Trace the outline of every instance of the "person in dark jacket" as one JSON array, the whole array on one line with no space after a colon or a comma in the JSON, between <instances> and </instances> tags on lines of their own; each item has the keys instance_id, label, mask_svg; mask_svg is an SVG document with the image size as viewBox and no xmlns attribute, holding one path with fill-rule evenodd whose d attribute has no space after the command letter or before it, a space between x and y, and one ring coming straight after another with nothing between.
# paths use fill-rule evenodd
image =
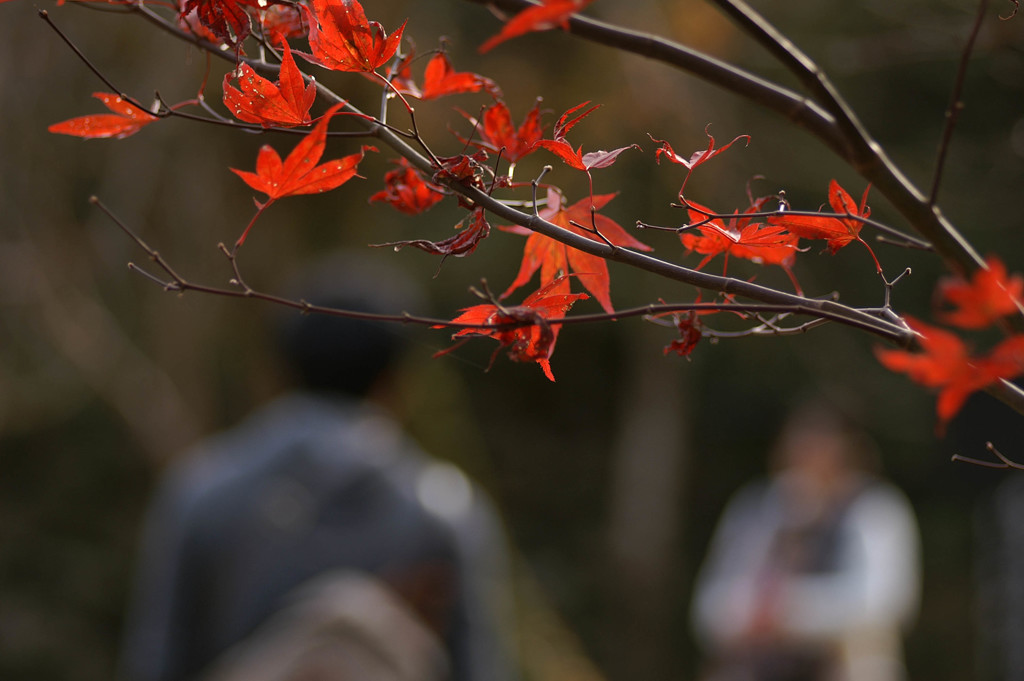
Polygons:
<instances>
[{"instance_id":1,"label":"person in dark jacket","mask_svg":"<svg viewBox=\"0 0 1024 681\"><path fill-rule=\"evenodd\" d=\"M279 326L280 347L297 379L298 388L257 411L238 426L205 441L171 468L159 489L145 525L138 577L127 623L121 669L123 681L175 681L201 678L212 668L225 675L225 659L237 658L267 622L294 608L296 597L329 574L343 575L347 596L332 616L352 624L373 620L373 603L386 604L392 625L368 629L348 641L372 646L373 636L396 658L431 660L411 667L423 681L505 681L515 675L505 635L508 581L503 532L491 504L457 467L426 456L379 405L382 388L403 347L394 326L340 317L291 313ZM351 258L337 260L295 294L311 302L352 310L393 313L406 309L397 276ZM423 634L403 650L401 631L416 631L435 637L444 660L424 653ZM390 679L368 671L363 678L337 667L338 675L316 679ZM310 626L286 626L286 639ZM366 616L352 616L352 603L363 604Z\"/></svg>"}]
</instances>

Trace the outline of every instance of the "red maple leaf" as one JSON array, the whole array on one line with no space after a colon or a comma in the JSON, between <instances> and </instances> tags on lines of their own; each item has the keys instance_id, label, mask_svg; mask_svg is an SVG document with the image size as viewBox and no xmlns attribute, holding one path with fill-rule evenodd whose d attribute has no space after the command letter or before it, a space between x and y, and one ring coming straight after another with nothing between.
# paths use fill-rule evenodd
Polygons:
<instances>
[{"instance_id":1,"label":"red maple leaf","mask_svg":"<svg viewBox=\"0 0 1024 681\"><path fill-rule=\"evenodd\" d=\"M502 348L508 348L508 355L513 361L538 363L549 380L555 381L550 365L550 361L561 325L548 320L562 318L577 301L589 298L585 293L565 293L561 290L568 287L564 274L532 293L518 306L501 306L491 303L483 304L463 309L462 314L452 320L453 323L499 325L519 322L523 325L503 328L464 328L453 334L452 338L479 336L490 336L500 343L492 356L491 364ZM461 343L436 353L435 357L445 354L459 347Z\"/></svg>"},{"instance_id":2,"label":"red maple leaf","mask_svg":"<svg viewBox=\"0 0 1024 681\"><path fill-rule=\"evenodd\" d=\"M724 255L723 274L727 271L728 259L730 255L750 260L759 264L772 264L782 266L799 290L791 268L797 249L798 237L788 232L783 227L756 222L743 215L761 212L765 203L773 197L760 197L742 214L736 214L725 224L721 218L708 218L715 212L692 201L687 202L690 220L699 226L680 235L681 242L689 250L706 256L695 269L701 269L713 258L720 254Z\"/></svg>"},{"instance_id":3,"label":"red maple leaf","mask_svg":"<svg viewBox=\"0 0 1024 681\"><path fill-rule=\"evenodd\" d=\"M694 309L686 313L673 315L676 326L680 336L663 349L663 354L674 352L681 357L688 357L702 338L703 325L699 315Z\"/></svg>"},{"instance_id":4,"label":"red maple leaf","mask_svg":"<svg viewBox=\"0 0 1024 681\"><path fill-rule=\"evenodd\" d=\"M439 157L438 159L441 163L441 167L435 172L433 180L437 182L446 181L458 182L479 188L483 187L483 162L487 160L488 156L487 152L482 149L471 155L461 154L449 157Z\"/></svg>"},{"instance_id":5,"label":"red maple leaf","mask_svg":"<svg viewBox=\"0 0 1024 681\"><path fill-rule=\"evenodd\" d=\"M782 226L801 238L814 239L826 239L829 252L834 253L855 240L861 243L869 250L879 273L882 269L872 249L859 234L864 223L856 218L866 218L870 216L870 209L866 203L870 185L865 190L859 206L847 191L832 179L829 188L829 202L833 212L850 217L795 215L785 213L767 218L770 224Z\"/></svg>"},{"instance_id":6,"label":"red maple leaf","mask_svg":"<svg viewBox=\"0 0 1024 681\"><path fill-rule=\"evenodd\" d=\"M412 95L424 101L449 95L485 91L495 96L500 96L500 89L494 81L477 74L469 72L456 72L444 52L439 52L431 58L426 67L424 73L423 85L418 94Z\"/></svg>"},{"instance_id":7,"label":"red maple leaf","mask_svg":"<svg viewBox=\"0 0 1024 681\"><path fill-rule=\"evenodd\" d=\"M265 10L260 17L260 23L263 34L269 37L271 43L276 43L288 38L304 38L308 34L309 26L300 10L296 7L284 5L272 5Z\"/></svg>"},{"instance_id":8,"label":"red maple leaf","mask_svg":"<svg viewBox=\"0 0 1024 681\"><path fill-rule=\"evenodd\" d=\"M505 297L531 279L534 273L540 270L540 282L543 287L554 281L559 281L567 294L570 282L563 276L573 271L584 286L608 313L614 311L610 298L610 280L606 261L602 258L576 249L541 234L509 227L508 231L528 234L520 269L517 277L501 297ZM540 211L540 217L567 230L594 240L645 251L652 249L631 236L618 224L606 216L591 212L591 205L597 212L613 199L616 194L608 194L585 198L566 208L562 207L562 196L556 190L548 189L546 208ZM596 228L601 237L591 230Z\"/></svg>"},{"instance_id":9,"label":"red maple leaf","mask_svg":"<svg viewBox=\"0 0 1024 681\"><path fill-rule=\"evenodd\" d=\"M660 164L660 160L663 155L672 163L683 165L687 170L687 174L678 193L682 197L686 183L694 169L725 151L742 138L748 145L751 139L749 135L740 135L724 146L715 149L715 138L704 128L709 141L707 150L697 150L688 158L678 155L667 141L659 140L649 135L652 141L661 145L655 152L656 161Z\"/></svg>"},{"instance_id":10,"label":"red maple leaf","mask_svg":"<svg viewBox=\"0 0 1024 681\"><path fill-rule=\"evenodd\" d=\"M920 335L919 341L922 353L876 348L876 357L887 369L907 374L910 379L927 387L940 389L937 405L940 433L945 425L959 410L970 394L1002 379L1010 379L1024 373L1024 334L1012 336L997 345L989 355L979 358L970 356L967 346L956 334L926 324L911 317L906 317L907 325Z\"/></svg>"},{"instance_id":11,"label":"red maple leaf","mask_svg":"<svg viewBox=\"0 0 1024 681\"><path fill-rule=\"evenodd\" d=\"M398 63L390 68L388 72L388 78L393 89L397 92L401 94L419 98L422 94L420 88L415 82L412 73L411 66L416 56L414 51L410 50Z\"/></svg>"},{"instance_id":12,"label":"red maple leaf","mask_svg":"<svg viewBox=\"0 0 1024 681\"><path fill-rule=\"evenodd\" d=\"M257 0L186 0L182 7L179 17L184 20L194 9L196 19L200 25L226 44L234 46L243 41L251 31L251 21L247 9L257 7ZM268 3L264 0L263 4L258 6L264 6Z\"/></svg>"},{"instance_id":13,"label":"red maple leaf","mask_svg":"<svg viewBox=\"0 0 1024 681\"><path fill-rule=\"evenodd\" d=\"M309 111L316 97L316 85L312 82L306 84L293 59L289 45L285 42L278 84L274 83L256 73L248 64L242 63L236 71L225 74L223 85L223 100L225 105L240 120L250 123L258 123L265 127L277 126L288 127L307 125L311 122ZM232 87L229 81L236 75L238 79L241 90Z\"/></svg>"},{"instance_id":14,"label":"red maple leaf","mask_svg":"<svg viewBox=\"0 0 1024 681\"><path fill-rule=\"evenodd\" d=\"M309 24L309 41L315 62L331 70L351 72L373 72L390 59L398 49L406 23L401 26L389 36L379 22L368 22L359 0L313 0L313 11L302 5Z\"/></svg>"},{"instance_id":15,"label":"red maple leaf","mask_svg":"<svg viewBox=\"0 0 1024 681\"><path fill-rule=\"evenodd\" d=\"M389 171L385 174L385 188L369 197L370 202L387 202L403 213L411 215L416 215L425 211L443 199L445 195L441 187L423 180L418 171L410 165L407 159L402 158L397 161L399 167Z\"/></svg>"},{"instance_id":16,"label":"red maple leaf","mask_svg":"<svg viewBox=\"0 0 1024 681\"><path fill-rule=\"evenodd\" d=\"M284 161L270 145L262 145L258 155L255 173L232 168L230 169L253 189L267 195L267 200L261 204L257 201L258 211L236 243L236 247L243 244L250 229L262 212L278 199L290 196L327 192L343 184L356 175L358 164L368 150L377 151L373 146L364 146L356 153L317 165L324 152L329 121L343 104L337 104L330 109L315 126L296 146Z\"/></svg>"},{"instance_id":17,"label":"red maple leaf","mask_svg":"<svg viewBox=\"0 0 1024 681\"><path fill-rule=\"evenodd\" d=\"M159 119L159 117L142 110L116 94L97 92L91 95L99 100L113 113L88 115L53 124L48 127L49 132L87 138L125 138L138 132L142 127Z\"/></svg>"},{"instance_id":18,"label":"red maple leaf","mask_svg":"<svg viewBox=\"0 0 1024 681\"><path fill-rule=\"evenodd\" d=\"M503 101L499 100L484 108L480 121L464 112L460 112L474 127L480 138L479 142L458 137L464 143L469 144L496 154L500 154L507 158L512 166L521 159L537 149L536 144L543 137L543 128L540 118L540 101L538 100L526 115L521 125L517 129L512 121L508 107Z\"/></svg>"},{"instance_id":19,"label":"red maple leaf","mask_svg":"<svg viewBox=\"0 0 1024 681\"><path fill-rule=\"evenodd\" d=\"M183 9L187 0L179 0L178 26L184 31L211 43L219 45L224 45L225 41L204 25L201 23L197 9L192 9L187 12Z\"/></svg>"},{"instance_id":20,"label":"red maple leaf","mask_svg":"<svg viewBox=\"0 0 1024 681\"><path fill-rule=\"evenodd\" d=\"M573 168L587 172L595 168L603 168L612 165L621 153L630 149L640 149L639 145L633 144L610 151L601 150L582 154L582 145L575 150L568 142L565 137L569 130L601 105L596 105L571 119L569 116L590 103L587 101L569 109L561 116L555 126L552 140L541 139L535 142L534 146L545 148L558 156L565 163Z\"/></svg>"},{"instance_id":21,"label":"red maple leaf","mask_svg":"<svg viewBox=\"0 0 1024 681\"><path fill-rule=\"evenodd\" d=\"M435 242L427 240L408 240L372 245L376 247L394 247L396 251L406 246L414 247L432 254L442 255L444 259L450 256L462 257L475 251L480 242L490 234L490 226L486 219L485 212L483 208L476 208L470 214L468 227L465 219L459 222L456 226L460 231L454 236L444 240Z\"/></svg>"},{"instance_id":22,"label":"red maple leaf","mask_svg":"<svg viewBox=\"0 0 1024 681\"><path fill-rule=\"evenodd\" d=\"M480 53L484 53L501 43L512 38L529 32L546 30L558 27L567 29L571 15L581 10L594 0L541 0L542 4L529 7L516 15L507 22L499 33L486 41L479 48Z\"/></svg>"},{"instance_id":23,"label":"red maple leaf","mask_svg":"<svg viewBox=\"0 0 1024 681\"><path fill-rule=\"evenodd\" d=\"M968 329L984 328L1006 315L1022 312L1021 300L1024 293L1024 279L1018 273L1008 278L1005 266L997 257L991 256L987 259L987 268L976 270L969 283L960 278L942 280L937 291L943 300L957 308L942 315L943 321L958 327Z\"/></svg>"}]
</instances>

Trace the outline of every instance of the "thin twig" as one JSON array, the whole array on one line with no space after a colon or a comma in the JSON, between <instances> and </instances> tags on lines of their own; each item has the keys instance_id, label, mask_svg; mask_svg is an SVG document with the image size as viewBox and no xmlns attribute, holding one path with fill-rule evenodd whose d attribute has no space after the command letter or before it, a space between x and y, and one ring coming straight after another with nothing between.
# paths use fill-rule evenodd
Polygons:
<instances>
[{"instance_id":1,"label":"thin twig","mask_svg":"<svg viewBox=\"0 0 1024 681\"><path fill-rule=\"evenodd\" d=\"M962 462L983 467L1001 469L1007 469L1024 470L1024 465L1016 462L1003 455L991 442L986 442L986 449L1000 460L997 462L982 460L970 457L965 457L955 453L950 459L955 462Z\"/></svg>"},{"instance_id":2,"label":"thin twig","mask_svg":"<svg viewBox=\"0 0 1024 681\"><path fill-rule=\"evenodd\" d=\"M980 0L976 16L967 41L961 54L949 104L945 114L945 124L938 148L935 168L928 200L929 205L935 205L937 198L943 174L946 160L955 128L964 105L961 98L966 80L968 65L988 7L988 0Z\"/></svg>"}]
</instances>

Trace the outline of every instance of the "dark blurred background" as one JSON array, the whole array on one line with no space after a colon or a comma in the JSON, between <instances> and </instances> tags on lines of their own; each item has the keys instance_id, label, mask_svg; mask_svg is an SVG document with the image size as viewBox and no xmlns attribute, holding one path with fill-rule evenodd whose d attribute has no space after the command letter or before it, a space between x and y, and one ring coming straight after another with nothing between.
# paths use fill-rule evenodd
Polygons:
<instances>
[{"instance_id":1,"label":"dark blurred background","mask_svg":"<svg viewBox=\"0 0 1024 681\"><path fill-rule=\"evenodd\" d=\"M232 274L215 245L235 239L252 215L251 191L226 168L252 168L260 143L290 150L293 137L226 136L221 128L168 119L124 140L83 141L47 133L49 123L103 110L89 94L107 89L38 17L32 2L0 4L0 576L0 678L89 681L111 678L142 511L163 465L192 442L232 423L283 388L262 327L267 310L258 303L167 293L124 267L144 254L86 199L95 193L190 279L224 286ZM973 586L986 572L973 560L977 509L1008 473L950 462L952 453L985 458L985 440L1024 460L1021 420L985 396L975 397L942 437L935 437L934 396L881 368L872 357L873 338L831 326L798 337L745 339L700 346L690 361L661 354L670 332L635 320L562 331L552 364L558 383L549 383L537 367L499 360L485 372L494 344L482 340L435 361L430 355L449 344L446 333L402 327L416 345L402 378L400 417L429 451L460 464L496 497L522 561L524 614L560 634L522 641L535 677L634 679L691 679L698 664L686 618L691 584L717 516L731 491L766 469L766 455L789 404L819 390L849 405L880 444L886 473L909 494L923 531L925 590L920 618L906 645L911 679L983 678ZM424 52L446 35L455 66L498 80L518 123L539 93L554 117L585 99L604 105L569 135L586 150L641 143L610 169L594 171L595 192L621 192L604 212L622 223L680 224L681 212L669 207L683 176L677 166L655 166L647 132L686 153L704 146L706 124L721 143L746 132L754 139L700 169L687 195L722 212L743 207L749 178L758 194L785 189L793 205L817 208L834 176L858 198L865 184L809 137L777 117L676 71L556 33L523 36L480 58L475 47L501 26L485 9L467 2L365 2L368 14L390 28L409 16L408 34ZM975 9L962 0L793 0L753 3L830 73L869 128L914 181L927 187L959 54ZM1024 175L1024 17L1002 23L991 13L968 73L965 110L951 151L940 204L983 253L997 253L1016 270L1024 260L1015 205ZM245 247L241 266L252 286L272 290L317 252L409 238L444 238L461 215L444 205L416 220L367 202L387 167L386 152L360 166L364 176L325 196L288 198L264 214ZM46 8L79 48L122 90L148 101L156 90L169 102L193 98L205 68L205 57L135 19L70 5ZM648 0L620 3L594 2L587 13L640 30L658 32L788 84L793 80L704 2ZM444 263L419 251L369 251L367 256L396 260L421 282L432 314L447 316L476 301L466 290L484 277L503 289L517 272L523 237L495 232L473 256ZM811 252L800 258L795 272L810 295L839 290L848 302L880 305L883 292L865 249L855 244L832 257ZM876 251L890 276L910 265L914 273L895 289L897 309L928 318L938 263L924 255L880 245ZM612 266L612 297L617 306L694 297L691 289ZM486 99L471 95L420 104L421 124L441 155L462 150L445 129L453 105L474 112ZM374 111L373 92L356 77L325 77L338 91ZM642 233L662 258L686 256L672 234ZM561 165L549 177L577 201L587 185ZM788 287L784 275L735 263L729 272ZM874 216L899 228L904 225L879 195L873 195ZM516 171L525 180L551 159L536 153ZM215 62L209 97L216 106L224 65ZM334 140L327 154L351 153L356 143Z\"/></svg>"}]
</instances>

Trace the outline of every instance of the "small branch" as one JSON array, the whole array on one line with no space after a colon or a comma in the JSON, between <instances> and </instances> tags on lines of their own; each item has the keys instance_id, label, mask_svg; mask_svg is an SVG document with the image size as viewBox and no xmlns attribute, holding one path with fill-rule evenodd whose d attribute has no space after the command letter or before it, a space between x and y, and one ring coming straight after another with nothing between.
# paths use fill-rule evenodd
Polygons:
<instances>
[{"instance_id":1,"label":"small branch","mask_svg":"<svg viewBox=\"0 0 1024 681\"><path fill-rule=\"evenodd\" d=\"M964 105L961 98L966 80L968 65L988 7L988 0L980 0L975 20L961 55L951 95L950 102L945 115L946 121L938 148L935 168L928 200L929 206L936 203L946 160L955 128Z\"/></svg>"},{"instance_id":2,"label":"small branch","mask_svg":"<svg viewBox=\"0 0 1024 681\"><path fill-rule=\"evenodd\" d=\"M779 327L778 322L787 317L787 314L782 314L770 319L759 319L763 324L743 331L728 332L712 329L705 325L702 330L702 334L707 338L718 339L732 339L753 336L778 336L782 337L794 335L800 335L829 322L824 319L814 319L794 327Z\"/></svg>"},{"instance_id":3,"label":"small branch","mask_svg":"<svg viewBox=\"0 0 1024 681\"><path fill-rule=\"evenodd\" d=\"M153 115L158 115L151 112L137 100L123 93L121 89L117 87L99 70L77 46L53 21L46 10L39 10L39 15L48 25L76 55L89 70L114 93L121 97L121 99L143 112Z\"/></svg>"},{"instance_id":4,"label":"small branch","mask_svg":"<svg viewBox=\"0 0 1024 681\"><path fill-rule=\"evenodd\" d=\"M911 268L907 267L906 269L890 281L883 276L882 277L884 285L885 295L883 309L892 312L891 299L892 292L896 284L905 277L912 274Z\"/></svg>"},{"instance_id":5,"label":"small branch","mask_svg":"<svg viewBox=\"0 0 1024 681\"><path fill-rule=\"evenodd\" d=\"M135 272L157 284L166 291L179 291L181 290L179 286L176 282L163 280L132 262L129 262L127 266L129 270Z\"/></svg>"},{"instance_id":6,"label":"small branch","mask_svg":"<svg viewBox=\"0 0 1024 681\"><path fill-rule=\"evenodd\" d=\"M539 219L539 213L537 191L544 176L553 170L552 165L544 165L539 174L535 179L531 181L532 199L533 215Z\"/></svg>"},{"instance_id":7,"label":"small branch","mask_svg":"<svg viewBox=\"0 0 1024 681\"><path fill-rule=\"evenodd\" d=\"M956 462L962 462L983 467L999 469L1007 469L1024 470L1024 465L1013 461L1004 455L994 446L992 442L986 442L986 449L1000 460L996 462L982 460L955 454L951 457L951 461Z\"/></svg>"},{"instance_id":8,"label":"small branch","mask_svg":"<svg viewBox=\"0 0 1024 681\"><path fill-rule=\"evenodd\" d=\"M51 19L47 10L39 10L38 14L49 26L96 76L111 90L120 94L120 90L114 86L98 68L96 68L88 58L77 46Z\"/></svg>"},{"instance_id":9,"label":"small branch","mask_svg":"<svg viewBox=\"0 0 1024 681\"><path fill-rule=\"evenodd\" d=\"M415 110L398 88L394 86L390 79L373 70L372 75L377 77L383 83L385 93L390 89L401 102L404 106L409 116L411 128L410 133L410 139L413 139L430 158L436 168L441 168L443 164L441 162L427 144L419 132ZM387 96L385 96L382 108L386 109Z\"/></svg>"},{"instance_id":10,"label":"small branch","mask_svg":"<svg viewBox=\"0 0 1024 681\"><path fill-rule=\"evenodd\" d=\"M592 203L590 208L591 218L591 226L588 227L574 220L569 220L569 224L585 232L593 234L602 240L601 241L614 250L615 250L619 247L612 242L602 233L598 229L596 225L596 210Z\"/></svg>"},{"instance_id":11,"label":"small branch","mask_svg":"<svg viewBox=\"0 0 1024 681\"><path fill-rule=\"evenodd\" d=\"M499 324L455 324L448 320L414 316L407 313L396 315L362 313L319 306L258 291L245 283L238 266L237 253L220 244L219 248L230 261L234 276L230 283L237 288L227 289L190 282L175 271L159 252L150 246L96 197L92 197L89 201L98 207L170 277L170 281L165 281L133 265L129 266L166 290L178 292L192 291L219 296L256 299L304 311L356 318L424 325L433 327L489 329L522 326L525 322L516 322ZM660 315L689 311L733 311L747 313L774 313L803 314L859 327L882 336L875 318L865 315L866 319L876 323L867 323L858 319L858 311L833 303L834 307L824 307L819 304L826 302L782 294L801 302L794 304L689 303L649 305L607 313L584 315L548 320L549 323L576 324L603 322L630 317ZM485 291L488 300L494 301L493 295ZM895 340L894 334L888 333L889 340ZM620 248L619 253L628 252Z\"/></svg>"},{"instance_id":12,"label":"small branch","mask_svg":"<svg viewBox=\"0 0 1024 681\"><path fill-rule=\"evenodd\" d=\"M569 20L569 32L591 41L671 65L777 112L800 127L810 130L835 150L841 150L844 146L833 116L807 97L705 54L664 38L630 30L575 14ZM473 3L498 8L510 15L537 5L529 0L467 0Z\"/></svg>"}]
</instances>

